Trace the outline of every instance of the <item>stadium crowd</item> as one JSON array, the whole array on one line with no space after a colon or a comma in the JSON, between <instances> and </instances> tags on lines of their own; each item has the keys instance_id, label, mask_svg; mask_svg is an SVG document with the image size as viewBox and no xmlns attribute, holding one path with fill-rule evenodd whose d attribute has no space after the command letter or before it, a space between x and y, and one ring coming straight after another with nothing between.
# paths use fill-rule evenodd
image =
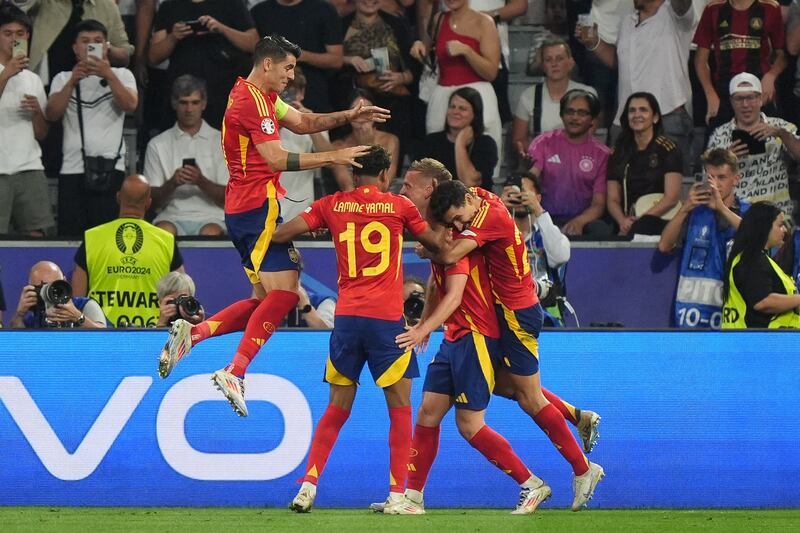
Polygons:
<instances>
[{"instance_id":1,"label":"stadium crowd","mask_svg":"<svg viewBox=\"0 0 800 533\"><path fill-rule=\"evenodd\" d=\"M399 193L408 165L427 156L440 160L458 181L497 192L511 211L528 243L539 284L555 288L548 301L554 324L564 310L563 278L570 240L653 240L665 254L684 244L681 283L693 287L698 277L714 280L717 294L722 285L726 257L717 244L731 241L742 207L769 200L783 212L790 232L797 216L800 100L800 75L795 57L800 49L800 3L796 0L442 0L201 0L2 0L0 22L0 235L33 238L54 236L90 239L90 231L119 217L124 176L138 172L149 186L146 206L130 227L162 230L164 235L218 237L228 233L223 208L229 175L219 141L232 86L249 71L258 40L277 33L300 47L294 81L281 94L282 100L300 112L328 113L373 104L391 111L391 119L382 124L363 118L310 134L280 128L284 148L319 153L378 143L390 152L390 189ZM287 168L280 179L287 192L279 201L286 221L324 195L353 189L352 168L340 162L317 168ZM721 300L678 289L675 324L718 326ZM774 254L786 272L798 279L794 238ZM86 248L76 254L77 295L86 295ZM177 268L178 246L167 242L167 265L160 265L161 276ZM525 37L529 60L520 65L514 35ZM148 303L148 322L159 323L160 298ZM692 250L714 248L714 261L700 261ZM710 308L687 321L687 309ZM718 239L708 246L707 234L719 227ZM693 216L705 208L718 218Z\"/></svg>"}]
</instances>

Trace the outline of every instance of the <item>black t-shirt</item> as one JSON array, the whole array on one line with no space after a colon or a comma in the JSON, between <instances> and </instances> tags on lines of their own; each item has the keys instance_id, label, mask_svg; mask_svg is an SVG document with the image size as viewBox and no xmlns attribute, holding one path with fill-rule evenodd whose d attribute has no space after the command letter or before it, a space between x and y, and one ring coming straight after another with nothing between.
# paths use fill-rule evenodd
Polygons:
<instances>
[{"instance_id":1,"label":"black t-shirt","mask_svg":"<svg viewBox=\"0 0 800 533\"><path fill-rule=\"evenodd\" d=\"M643 150L634 152L627 163L621 159L619 152L615 150L609 160L607 180L620 182L624 195L623 179L625 179L627 165L627 204L629 210L639 198L645 195L655 193L664 193L664 177L666 173L675 172L682 174L683 170L682 156L679 148L673 141L662 135L653 138L648 146ZM623 209L625 204L623 196Z\"/></svg>"},{"instance_id":2,"label":"black t-shirt","mask_svg":"<svg viewBox=\"0 0 800 533\"><path fill-rule=\"evenodd\" d=\"M177 42L169 59L168 76L170 84L177 77L184 74L191 74L206 81L208 92L208 107L203 115L209 124L219 129L227 102L227 97L237 77L248 73L252 67L249 55L237 48L223 36L217 33L208 33L204 35L191 35ZM161 4L156 15L154 26L155 31L165 30L170 33L175 22L196 20L203 15L209 15L221 23L238 31L245 31L256 27L242 0L206 0L196 3L191 0L170 0ZM164 99L169 100L167 94Z\"/></svg>"},{"instance_id":3,"label":"black t-shirt","mask_svg":"<svg viewBox=\"0 0 800 533\"><path fill-rule=\"evenodd\" d=\"M276 0L268 0L255 6L251 11L259 36L263 37L274 34L279 34L308 52L325 53L327 45L342 45L343 37L341 20L333 6L327 2L320 0L302 0L299 4L291 6L280 5ZM332 112L328 91L328 78L331 72L312 66L307 63L299 63L307 81L307 87L303 104L314 112Z\"/></svg>"},{"instance_id":4,"label":"black t-shirt","mask_svg":"<svg viewBox=\"0 0 800 533\"><path fill-rule=\"evenodd\" d=\"M491 191L493 187L492 175L498 160L498 150L495 142L490 136L483 134L474 139L472 146L468 149L471 161L475 167L481 174L481 187ZM440 161L453 175L454 179L458 178L456 170L455 147L454 143L449 140L445 131L441 131L427 135L419 152L415 156L415 160L427 157Z\"/></svg>"},{"instance_id":5,"label":"black t-shirt","mask_svg":"<svg viewBox=\"0 0 800 533\"><path fill-rule=\"evenodd\" d=\"M751 261L741 260L733 270L733 278L735 284L746 304L745 322L748 328L767 328L771 319L774 315L757 311L752 307L772 293L786 294L785 288L781 280L769 262L765 253L758 255L756 259Z\"/></svg>"}]
</instances>

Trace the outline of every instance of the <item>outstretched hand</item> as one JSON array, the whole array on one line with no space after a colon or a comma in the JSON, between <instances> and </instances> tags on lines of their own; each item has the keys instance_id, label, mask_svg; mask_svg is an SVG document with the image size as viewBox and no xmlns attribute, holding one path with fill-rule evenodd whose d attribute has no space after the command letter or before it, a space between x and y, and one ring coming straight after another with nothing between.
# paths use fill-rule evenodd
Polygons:
<instances>
[{"instance_id":1,"label":"outstretched hand","mask_svg":"<svg viewBox=\"0 0 800 533\"><path fill-rule=\"evenodd\" d=\"M373 105L365 105L364 99L360 99L357 105L353 108L350 111L349 121L365 120L382 123L392 118L389 110Z\"/></svg>"},{"instance_id":2,"label":"outstretched hand","mask_svg":"<svg viewBox=\"0 0 800 533\"><path fill-rule=\"evenodd\" d=\"M419 354L426 351L430 336L429 332L425 334L421 328L422 323L421 322L414 326L406 326L406 331L396 336L396 343L401 349L406 350L416 347Z\"/></svg>"},{"instance_id":3,"label":"outstretched hand","mask_svg":"<svg viewBox=\"0 0 800 533\"><path fill-rule=\"evenodd\" d=\"M367 145L359 145L359 146L344 148L336 151L332 164L345 165L351 165L358 168L362 168L362 165L356 162L355 159L366 154L370 151L371 147Z\"/></svg>"}]
</instances>

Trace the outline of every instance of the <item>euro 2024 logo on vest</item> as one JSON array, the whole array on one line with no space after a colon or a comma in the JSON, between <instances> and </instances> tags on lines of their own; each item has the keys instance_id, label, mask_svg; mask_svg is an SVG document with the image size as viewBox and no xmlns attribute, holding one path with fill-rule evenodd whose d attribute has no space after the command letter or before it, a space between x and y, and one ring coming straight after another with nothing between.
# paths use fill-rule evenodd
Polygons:
<instances>
[{"instance_id":1,"label":"euro 2024 logo on vest","mask_svg":"<svg viewBox=\"0 0 800 533\"><path fill-rule=\"evenodd\" d=\"M132 256L139 252L143 246L144 236L142 229L137 224L130 222L125 222L120 225L116 231L115 242L118 250L125 255L121 260L122 263L132 265L136 263L136 258Z\"/></svg>"}]
</instances>

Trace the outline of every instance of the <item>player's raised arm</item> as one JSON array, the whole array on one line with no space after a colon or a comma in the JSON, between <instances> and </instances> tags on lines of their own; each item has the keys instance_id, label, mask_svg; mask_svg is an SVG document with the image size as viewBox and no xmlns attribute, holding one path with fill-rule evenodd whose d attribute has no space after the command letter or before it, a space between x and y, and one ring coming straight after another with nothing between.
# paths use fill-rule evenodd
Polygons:
<instances>
[{"instance_id":1,"label":"player's raised arm","mask_svg":"<svg viewBox=\"0 0 800 533\"><path fill-rule=\"evenodd\" d=\"M258 152L274 171L291 171L313 169L331 165L347 165L360 166L354 159L367 153L369 146L356 146L333 151L313 153L304 153L290 152L284 149L280 140L270 140L256 145Z\"/></svg>"},{"instance_id":2,"label":"player's raised arm","mask_svg":"<svg viewBox=\"0 0 800 533\"><path fill-rule=\"evenodd\" d=\"M280 120L281 124L297 134L309 134L324 131L361 119L368 119L374 122L384 123L391 118L390 111L377 106L366 105L362 99L354 108L336 112L321 114L317 113L303 112L290 107Z\"/></svg>"}]
</instances>

